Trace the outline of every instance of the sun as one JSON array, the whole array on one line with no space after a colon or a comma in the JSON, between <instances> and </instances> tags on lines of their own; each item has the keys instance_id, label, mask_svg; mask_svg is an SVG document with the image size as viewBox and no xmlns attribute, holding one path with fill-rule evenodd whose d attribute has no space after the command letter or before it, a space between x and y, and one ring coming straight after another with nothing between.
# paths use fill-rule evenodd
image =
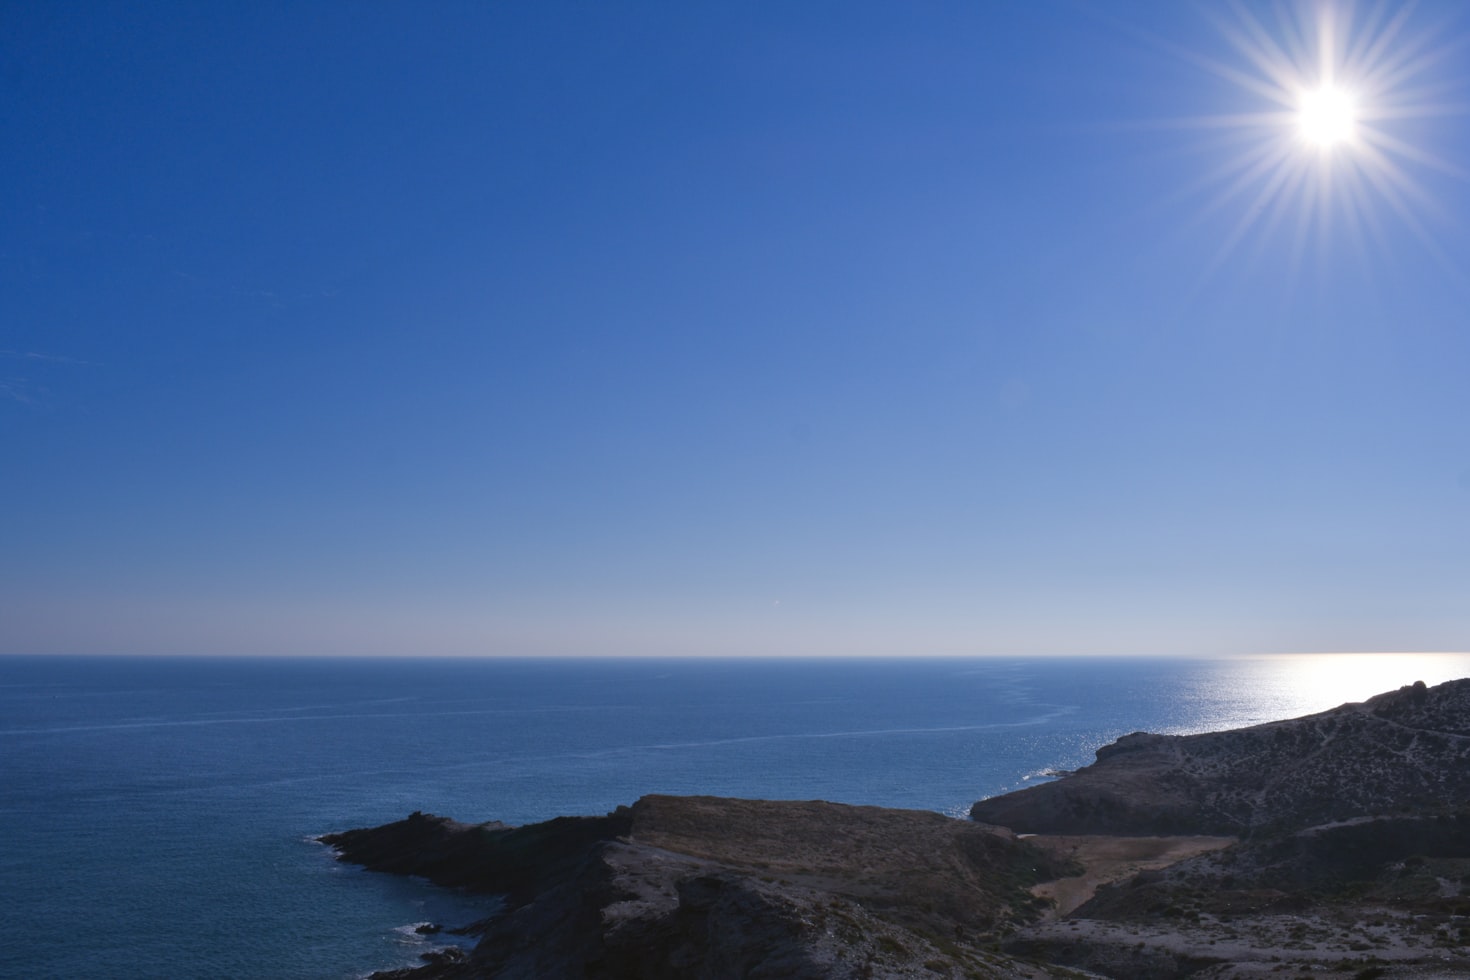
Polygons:
<instances>
[{"instance_id":1,"label":"sun","mask_svg":"<svg viewBox=\"0 0 1470 980\"><path fill-rule=\"evenodd\" d=\"M1356 134L1357 118L1356 102L1350 93L1340 88L1330 85L1300 93L1296 119L1298 133L1307 143L1324 150L1351 144Z\"/></svg>"},{"instance_id":2,"label":"sun","mask_svg":"<svg viewBox=\"0 0 1470 980\"><path fill-rule=\"evenodd\" d=\"M1241 244L1254 239L1259 250L1280 245L1290 250L1289 270L1296 272L1309 250L1328 268L1330 256L1351 256L1369 270L1389 250L1386 219L1395 217L1446 269L1458 267L1430 230L1443 212L1429 192L1430 178L1470 181L1470 171L1426 146L1431 117L1470 115L1470 103L1464 102L1466 76L1456 47L1468 40L1464 32L1445 23L1419 23L1412 4L1376 3L1364 6L1329 0L1304 0L1267 9L1242 3L1202 10L1222 44L1214 55L1170 46L1171 50L1225 83L1216 93L1220 111L1176 120L1180 128L1195 130L1201 148L1221 151L1215 165L1184 192L1204 196L1203 213L1232 216L1209 269L1212 274Z\"/></svg>"}]
</instances>

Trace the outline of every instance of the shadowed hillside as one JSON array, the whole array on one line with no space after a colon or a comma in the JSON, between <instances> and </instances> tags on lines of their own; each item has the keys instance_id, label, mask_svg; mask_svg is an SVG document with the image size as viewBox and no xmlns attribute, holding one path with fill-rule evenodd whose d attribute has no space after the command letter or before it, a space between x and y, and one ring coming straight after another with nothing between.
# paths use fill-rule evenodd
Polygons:
<instances>
[{"instance_id":1,"label":"shadowed hillside","mask_svg":"<svg viewBox=\"0 0 1470 980\"><path fill-rule=\"evenodd\" d=\"M1070 975L1020 962L990 947L1045 907L1029 888L1073 870L1066 860L1048 855L1004 831L931 813L823 803L649 796L600 818L563 818L520 828L464 824L422 814L379 828L323 837L348 861L391 872L421 875L442 884L507 895L508 910L491 922L469 959L450 957L410 974L416 977L624 977L654 980L707 977L936 977L1037 978Z\"/></svg>"}]
</instances>

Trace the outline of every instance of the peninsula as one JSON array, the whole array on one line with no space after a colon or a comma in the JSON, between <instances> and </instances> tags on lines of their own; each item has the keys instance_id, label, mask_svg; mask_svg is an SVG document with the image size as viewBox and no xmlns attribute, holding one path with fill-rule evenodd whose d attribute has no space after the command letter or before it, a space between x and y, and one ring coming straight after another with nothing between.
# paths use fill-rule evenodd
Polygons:
<instances>
[{"instance_id":1,"label":"peninsula","mask_svg":"<svg viewBox=\"0 0 1470 980\"><path fill-rule=\"evenodd\" d=\"M825 803L649 796L602 817L566 817L524 827L464 823L419 813L387 826L324 836L344 861L504 898L504 911L472 929L479 938L472 951L442 950L421 966L375 976L419 980L582 977L669 980L676 978L1069 978L1237 980L1265 977L1441 980L1470 977L1470 678L1429 688L1419 684L1312 716L1232 731L1188 736L1132 734L1098 750L1096 763L1052 782L976 803L967 822L933 813Z\"/></svg>"}]
</instances>

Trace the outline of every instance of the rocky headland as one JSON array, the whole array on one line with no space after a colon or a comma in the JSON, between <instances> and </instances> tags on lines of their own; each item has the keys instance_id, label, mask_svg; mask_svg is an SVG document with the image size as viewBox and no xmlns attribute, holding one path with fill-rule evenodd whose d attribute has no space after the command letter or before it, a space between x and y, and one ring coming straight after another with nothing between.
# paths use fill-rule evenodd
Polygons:
<instances>
[{"instance_id":1,"label":"rocky headland","mask_svg":"<svg viewBox=\"0 0 1470 980\"><path fill-rule=\"evenodd\" d=\"M932 813L824 803L649 796L603 817L563 818L519 828L464 824L418 813L391 825L323 837L346 860L379 870L424 876L439 884L504 895L507 909L487 923L472 954L437 961L406 975L417 978L702 977L1061 977L1075 974L1016 963L994 945L1022 924L1037 920L1047 906L1030 888L1079 870L1071 861L1019 840L1010 832Z\"/></svg>"},{"instance_id":2,"label":"rocky headland","mask_svg":"<svg viewBox=\"0 0 1470 980\"><path fill-rule=\"evenodd\" d=\"M1314 715L1231 731L1182 736L1133 733L1099 749L1096 763L1057 780L974 804L971 818L1009 827L1021 833L1070 834L1203 834L1246 835L1292 830L1339 820L1470 801L1470 683L1469 679L1428 688L1421 683Z\"/></svg>"},{"instance_id":3,"label":"rocky headland","mask_svg":"<svg viewBox=\"0 0 1470 980\"><path fill-rule=\"evenodd\" d=\"M1470 978L1470 678L1430 688L1420 684L1308 717L1233 731L1190 736L1130 735L1098 750L1096 763L1059 780L974 804L971 822L925 812L823 803L650 796L601 817L563 818L523 827L464 823L418 813L390 825L326 836L342 860L504 898L504 912L477 926L473 951L440 953L423 966L378 976L414 978L869 978L1112 978L1116 980L1290 978Z\"/></svg>"}]
</instances>

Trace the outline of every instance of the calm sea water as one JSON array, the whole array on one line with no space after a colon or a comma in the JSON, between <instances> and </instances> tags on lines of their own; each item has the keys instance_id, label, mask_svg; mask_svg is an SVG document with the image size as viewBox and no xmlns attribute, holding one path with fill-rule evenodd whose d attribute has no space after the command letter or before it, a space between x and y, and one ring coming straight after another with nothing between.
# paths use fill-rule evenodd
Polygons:
<instances>
[{"instance_id":1,"label":"calm sea water","mask_svg":"<svg viewBox=\"0 0 1470 980\"><path fill-rule=\"evenodd\" d=\"M349 977L411 961L427 946L409 928L420 921L470 921L488 907L426 886L338 865L312 835L381 823L420 809L472 820L535 821L557 815L602 813L650 792L826 800L929 809L961 816L975 799L1024 785L1048 769L1083 766L1098 746L1130 731L1190 732L1251 724L1324 709L1421 679L1431 683L1470 674L1468 656L1361 656L1212 661L1144 659L699 661L695 660L543 661L0 658L0 875L8 909L0 919L0 975L20 977Z\"/></svg>"}]
</instances>

